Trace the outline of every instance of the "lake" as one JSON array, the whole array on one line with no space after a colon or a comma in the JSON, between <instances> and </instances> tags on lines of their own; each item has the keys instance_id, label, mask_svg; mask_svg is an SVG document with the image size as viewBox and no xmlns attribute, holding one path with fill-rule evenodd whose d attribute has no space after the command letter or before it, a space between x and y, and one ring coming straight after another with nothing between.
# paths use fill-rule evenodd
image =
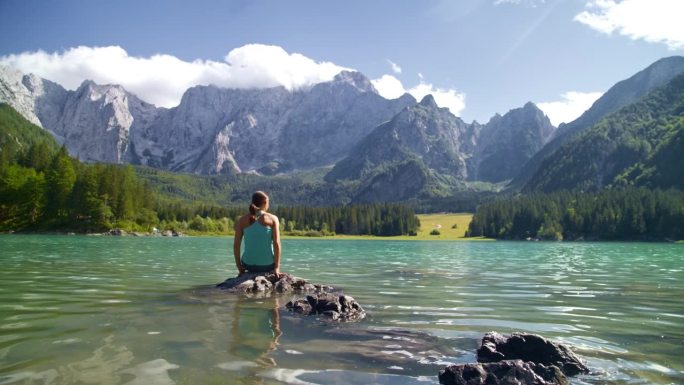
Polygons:
<instances>
[{"instance_id":1,"label":"lake","mask_svg":"<svg viewBox=\"0 0 684 385\"><path fill-rule=\"evenodd\" d=\"M438 370L449 363L476 362L475 350L485 332L531 332L568 345L587 362L593 373L571 379L574 384L684 384L684 244L633 243L445 242L416 241L284 239L283 270L316 283L328 283L354 297L370 313L367 319L355 324L333 324L288 313L282 306L291 297L250 299L218 292L211 286L235 274L231 238L155 238L22 235L0 235L0 384L436 384Z\"/></svg>"}]
</instances>

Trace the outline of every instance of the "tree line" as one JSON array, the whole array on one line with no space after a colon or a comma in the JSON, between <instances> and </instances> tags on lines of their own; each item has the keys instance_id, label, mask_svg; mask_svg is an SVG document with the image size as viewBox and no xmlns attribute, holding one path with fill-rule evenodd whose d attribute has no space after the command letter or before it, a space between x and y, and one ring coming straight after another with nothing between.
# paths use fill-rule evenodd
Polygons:
<instances>
[{"instance_id":1,"label":"tree line","mask_svg":"<svg viewBox=\"0 0 684 385\"><path fill-rule=\"evenodd\" d=\"M317 232L323 235L335 233L341 234L389 236L402 235L415 235L420 225L413 209L408 206L397 204L378 203L374 204L355 205L340 207L311 207L307 206L289 207L279 207L273 212L280 217L281 224L286 232Z\"/></svg>"},{"instance_id":2,"label":"tree line","mask_svg":"<svg viewBox=\"0 0 684 385\"><path fill-rule=\"evenodd\" d=\"M232 233L235 221L247 212L247 207L224 207L167 200L157 194L148 183L139 179L133 167L108 164L85 164L69 156L64 146L56 151L43 143L33 145L25 152L16 152L13 159L3 155L0 161L0 231L43 231L47 230L90 231L104 231L114 227L135 231L168 230L220 233ZM276 207L273 212L281 217L282 231L304 235L354 234L389 236L415 233L420 223L410 207L393 204L369 204L357 206L337 207Z\"/></svg>"},{"instance_id":3,"label":"tree line","mask_svg":"<svg viewBox=\"0 0 684 385\"><path fill-rule=\"evenodd\" d=\"M684 240L684 192L676 189L663 190L629 187L631 188L610 189L595 193L563 191L548 194L534 193L490 202L479 206L465 235L471 237L481 236L501 239L524 239L575 240L579 239L594 240Z\"/></svg>"},{"instance_id":4,"label":"tree line","mask_svg":"<svg viewBox=\"0 0 684 385\"><path fill-rule=\"evenodd\" d=\"M41 230L64 229L78 231L107 229L116 226L136 230L144 230L158 219L155 210L157 202L155 194L149 186L138 179L132 167L99 164L89 165L70 157L64 147L57 150L45 143L31 144L26 151L6 151L4 146L0 160L0 230Z\"/></svg>"}]
</instances>

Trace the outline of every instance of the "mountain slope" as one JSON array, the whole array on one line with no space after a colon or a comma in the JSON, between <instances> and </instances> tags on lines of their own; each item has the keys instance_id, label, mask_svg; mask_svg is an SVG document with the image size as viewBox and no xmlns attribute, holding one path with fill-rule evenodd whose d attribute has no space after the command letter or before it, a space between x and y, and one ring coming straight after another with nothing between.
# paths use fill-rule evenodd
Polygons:
<instances>
[{"instance_id":1,"label":"mountain slope","mask_svg":"<svg viewBox=\"0 0 684 385\"><path fill-rule=\"evenodd\" d=\"M475 156L477 160L476 174L471 179L496 183L511 179L517 175L525 163L541 149L555 131L555 127L550 122L548 117L533 103L527 103L524 107L512 110L503 116L497 115L490 120L481 131L480 138Z\"/></svg>"},{"instance_id":2,"label":"mountain slope","mask_svg":"<svg viewBox=\"0 0 684 385\"><path fill-rule=\"evenodd\" d=\"M664 86L653 91L641 100L610 115L572 139L543 161L539 169L525 186L524 191L540 191L547 192L565 189L599 190L607 186L636 184L651 185L664 188L681 185L683 170L676 165L681 165L682 131L684 131L684 74L681 74Z\"/></svg>"},{"instance_id":3,"label":"mountain slope","mask_svg":"<svg viewBox=\"0 0 684 385\"><path fill-rule=\"evenodd\" d=\"M530 179L539 168L543 161L576 135L584 130L589 128L605 116L618 110L623 107L635 102L656 88L665 84L684 71L684 57L676 56L661 59L629 78L617 83L595 102L592 107L571 123L560 125L555 136L537 153L526 163L520 172L511 183L511 187L515 189L522 188Z\"/></svg>"},{"instance_id":4,"label":"mountain slope","mask_svg":"<svg viewBox=\"0 0 684 385\"><path fill-rule=\"evenodd\" d=\"M59 147L54 138L47 132L40 127L29 121L12 107L4 103L0 103L0 159L7 161L13 161L16 156L23 155L33 146L39 145L43 146L42 151L53 152L57 151ZM47 156L49 154L39 154Z\"/></svg>"},{"instance_id":5,"label":"mountain slope","mask_svg":"<svg viewBox=\"0 0 684 385\"><path fill-rule=\"evenodd\" d=\"M364 179L393 164L403 162L411 158L418 158L427 167L439 173L465 179L468 174L466 162L467 155L461 150L461 144L468 142L469 128L461 119L454 116L446 109L437 106L432 96L428 95L418 104L405 108L390 121L377 127L352 150L349 156L337 163L326 177L328 181L347 179Z\"/></svg>"}]
</instances>

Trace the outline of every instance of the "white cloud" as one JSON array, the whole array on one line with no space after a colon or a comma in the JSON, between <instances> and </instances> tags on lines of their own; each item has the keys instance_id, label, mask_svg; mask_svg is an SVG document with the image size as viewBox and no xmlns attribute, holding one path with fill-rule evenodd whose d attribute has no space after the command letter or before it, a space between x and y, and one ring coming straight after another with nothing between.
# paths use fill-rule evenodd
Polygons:
<instances>
[{"instance_id":1,"label":"white cloud","mask_svg":"<svg viewBox=\"0 0 684 385\"><path fill-rule=\"evenodd\" d=\"M591 105L604 93L598 92L587 92L587 93L572 91L561 94L562 101L545 102L537 103L537 105L549 118L556 127L561 123L567 123L572 121L579 117L584 112L591 107Z\"/></svg>"},{"instance_id":2,"label":"white cloud","mask_svg":"<svg viewBox=\"0 0 684 385\"><path fill-rule=\"evenodd\" d=\"M640 39L650 42L666 44L672 50L684 48L684 22L681 21L684 14L684 1L680 0L591 0L586 3L586 10L575 16L574 20L584 24L596 30L609 35L615 32L635 40Z\"/></svg>"},{"instance_id":3,"label":"white cloud","mask_svg":"<svg viewBox=\"0 0 684 385\"><path fill-rule=\"evenodd\" d=\"M318 62L298 53L289 53L277 46L249 44L230 51L223 62L208 60L198 60L187 62L170 55L154 55L150 57L132 57L122 48L117 46L101 47L75 47L60 53L47 53L43 51L27 52L0 57L0 64L15 68L25 73L31 73L56 82L69 89L76 89L86 78L100 84L120 84L144 100L160 106L171 107L178 104L183 93L191 86L214 84L219 86L237 88L259 88L281 86L292 90L330 80L341 71L347 69L329 62Z\"/></svg>"},{"instance_id":4,"label":"white cloud","mask_svg":"<svg viewBox=\"0 0 684 385\"><path fill-rule=\"evenodd\" d=\"M405 93L410 93L415 99L420 100L428 94L432 94L438 106L448 108L454 115L459 116L461 112L465 109L465 94L453 89L448 89L436 88L431 84L425 82L422 74L418 74L420 80L418 85L408 89L404 88L403 84L395 77L391 75L384 75L378 79L372 80L373 85L383 97L391 99L397 98Z\"/></svg>"},{"instance_id":5,"label":"white cloud","mask_svg":"<svg viewBox=\"0 0 684 385\"><path fill-rule=\"evenodd\" d=\"M392 71L396 74L401 74L402 70L401 67L392 61L388 59L387 60L387 61L390 65L392 69Z\"/></svg>"},{"instance_id":6,"label":"white cloud","mask_svg":"<svg viewBox=\"0 0 684 385\"><path fill-rule=\"evenodd\" d=\"M380 95L388 99L395 99L401 96L407 92L400 81L395 77L391 75L386 74L380 78L371 81L373 85L378 91Z\"/></svg>"}]
</instances>

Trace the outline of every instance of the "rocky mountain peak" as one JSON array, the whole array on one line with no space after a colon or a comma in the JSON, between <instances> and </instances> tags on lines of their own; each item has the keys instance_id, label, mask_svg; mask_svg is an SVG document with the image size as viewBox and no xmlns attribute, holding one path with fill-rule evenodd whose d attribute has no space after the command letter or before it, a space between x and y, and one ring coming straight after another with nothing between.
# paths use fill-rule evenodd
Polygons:
<instances>
[{"instance_id":1,"label":"rocky mountain peak","mask_svg":"<svg viewBox=\"0 0 684 385\"><path fill-rule=\"evenodd\" d=\"M530 111L535 111L533 112L541 111L537 106L536 104L530 101L528 101L522 108L523 110Z\"/></svg>"},{"instance_id":2,"label":"rocky mountain peak","mask_svg":"<svg viewBox=\"0 0 684 385\"><path fill-rule=\"evenodd\" d=\"M341 72L333 78L333 83L341 83L348 84L352 86L358 90L362 92L370 92L378 94L377 90L366 76L361 73L357 71L345 71L341 71Z\"/></svg>"},{"instance_id":3,"label":"rocky mountain peak","mask_svg":"<svg viewBox=\"0 0 684 385\"><path fill-rule=\"evenodd\" d=\"M32 74L24 75L20 72L10 67L4 66L0 66L0 101L8 104L34 124L45 127L42 116L45 112L48 116L60 109L63 102L65 90L60 86L55 83L42 79Z\"/></svg>"},{"instance_id":4,"label":"rocky mountain peak","mask_svg":"<svg viewBox=\"0 0 684 385\"><path fill-rule=\"evenodd\" d=\"M433 109L437 109L439 108L433 96L434 95L428 94L421 100L419 104L422 106Z\"/></svg>"},{"instance_id":5,"label":"rocky mountain peak","mask_svg":"<svg viewBox=\"0 0 684 385\"><path fill-rule=\"evenodd\" d=\"M476 179L494 182L499 182L514 178L523 166L536 152L540 150L553 134L555 129L546 115L533 102L528 102L523 107L514 109L502 116L498 114L493 117L482 130L476 158Z\"/></svg>"}]
</instances>

